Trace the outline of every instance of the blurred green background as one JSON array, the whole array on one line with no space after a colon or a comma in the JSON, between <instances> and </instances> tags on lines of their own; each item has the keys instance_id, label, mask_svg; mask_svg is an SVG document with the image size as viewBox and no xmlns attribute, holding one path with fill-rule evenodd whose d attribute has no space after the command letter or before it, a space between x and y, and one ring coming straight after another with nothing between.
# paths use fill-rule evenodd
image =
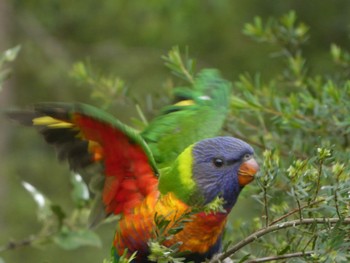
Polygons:
<instances>
[{"instance_id":1,"label":"blurred green background","mask_svg":"<svg viewBox=\"0 0 350 263\"><path fill-rule=\"evenodd\" d=\"M198 0L178 1L141 0L137 1L117 0L96 1L30 0L0 0L0 52L19 44L22 48L16 61L11 65L14 74L0 93L0 111L7 108L22 107L40 101L76 101L99 104L90 97L91 91L70 76L74 62L88 60L93 69L106 75L118 76L126 82L128 101L121 101L112 106L113 113L125 122L130 123L130 117L137 117L135 103L139 104L148 118L152 117L161 106L169 102L169 83L174 79L163 64L161 56L166 54L173 46L188 47L191 56L197 60L198 68L211 67L219 69L225 78L234 82L239 74L246 72L260 72L263 79L267 79L278 71L281 65L269 57L274 50L270 46L256 44L242 34L244 24L250 22L258 15L266 19L271 16L278 17L294 9L299 19L310 26L311 38L305 48L305 56L312 65L310 69L329 75L334 69L328 66L331 60L329 53L330 44L334 42L344 47L349 46L350 2L346 0L303 1L295 0L274 1L245 0ZM57 162L53 149L45 145L35 131L13 125L1 115L0 127L0 246L11 240L21 240L41 230L35 214L36 205L21 185L21 181L27 181L36 186L55 203L60 203L67 211L72 207L69 194L70 188L68 166ZM101 262L109 253L114 225L104 225L98 231L103 241L103 248L86 247L71 251L66 251L51 245L36 249L25 247L12 251L7 251L0 255L7 262ZM246 195L239 203L235 213L243 213Z\"/></svg>"}]
</instances>

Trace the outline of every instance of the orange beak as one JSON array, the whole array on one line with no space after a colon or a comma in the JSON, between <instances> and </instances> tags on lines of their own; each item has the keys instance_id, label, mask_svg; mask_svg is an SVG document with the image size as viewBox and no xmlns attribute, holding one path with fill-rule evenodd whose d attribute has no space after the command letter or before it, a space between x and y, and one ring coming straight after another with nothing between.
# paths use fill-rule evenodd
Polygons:
<instances>
[{"instance_id":1,"label":"orange beak","mask_svg":"<svg viewBox=\"0 0 350 263\"><path fill-rule=\"evenodd\" d=\"M259 166L254 157L243 163L241 165L238 172L238 179L240 186L244 186L248 184L252 181L254 180L254 176L259 170Z\"/></svg>"}]
</instances>

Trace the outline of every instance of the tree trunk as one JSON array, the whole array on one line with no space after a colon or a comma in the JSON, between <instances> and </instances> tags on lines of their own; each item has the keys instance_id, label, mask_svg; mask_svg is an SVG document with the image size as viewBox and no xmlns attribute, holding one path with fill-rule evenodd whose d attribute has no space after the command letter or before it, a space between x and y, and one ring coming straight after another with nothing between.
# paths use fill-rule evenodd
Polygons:
<instances>
[{"instance_id":1,"label":"tree trunk","mask_svg":"<svg viewBox=\"0 0 350 263\"><path fill-rule=\"evenodd\" d=\"M5 175L6 155L8 150L7 147L10 131L9 122L5 119L3 114L0 114L0 158L0 200L5 200L8 182L6 174ZM11 27L12 23L10 19L11 19L11 9L9 1L4 0L0 0L0 53L7 49L11 48L10 41L9 37L11 33ZM3 87L0 91L0 113L11 105L12 97L11 81L7 80L3 85ZM3 225L2 219L0 216L0 228L2 228L1 225ZM2 204L6 204L6 202L2 202ZM3 211L2 208L0 211Z\"/></svg>"}]
</instances>

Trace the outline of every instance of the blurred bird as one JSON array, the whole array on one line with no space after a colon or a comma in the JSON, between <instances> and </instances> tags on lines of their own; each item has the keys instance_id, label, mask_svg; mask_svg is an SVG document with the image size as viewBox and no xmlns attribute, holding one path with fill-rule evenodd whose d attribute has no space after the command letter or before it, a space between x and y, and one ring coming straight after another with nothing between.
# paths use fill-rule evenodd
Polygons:
<instances>
[{"instance_id":1,"label":"blurred bird","mask_svg":"<svg viewBox=\"0 0 350 263\"><path fill-rule=\"evenodd\" d=\"M187 261L201 262L220 252L223 232L230 212L244 186L251 182L259 168L252 147L243 141L232 137L216 137L220 130L227 115L230 84L221 78L217 70L204 70L196 76L192 88L178 88L174 90L176 100L174 104L163 109L161 115L153 120L144 131L139 132L119 121L109 114L91 106L83 104L45 103L36 105L32 111L11 111L8 116L24 124L37 127L48 143L56 147L59 159L67 159L72 170L83 171L94 164L99 166L101 170L91 180L90 184L96 200L90 216L90 221L93 226L109 215L121 215L114 238L112 254L116 263L122 254L129 257L136 251L135 262L147 262L151 260L152 246L157 239L158 228L163 228L161 232L165 237L158 246L176 248Z\"/></svg>"}]
</instances>

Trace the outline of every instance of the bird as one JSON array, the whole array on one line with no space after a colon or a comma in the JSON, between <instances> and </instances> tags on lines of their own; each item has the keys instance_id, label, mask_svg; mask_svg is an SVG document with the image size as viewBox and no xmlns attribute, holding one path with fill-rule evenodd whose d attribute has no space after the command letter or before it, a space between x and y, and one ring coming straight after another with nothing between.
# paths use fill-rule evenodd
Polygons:
<instances>
[{"instance_id":1,"label":"bird","mask_svg":"<svg viewBox=\"0 0 350 263\"><path fill-rule=\"evenodd\" d=\"M9 117L25 125L36 127L47 143L55 146L59 160L67 160L72 171L86 171L92 166L98 167L90 181L90 187L95 197L89 220L91 225L95 225L110 215L120 215L114 236L111 255L114 262L118 262L121 256L133 257L132 262L151 262L152 244L167 248L176 248L186 261L201 262L212 257L221 251L222 238L229 214L235 204L242 189L253 180L259 169L252 146L240 139L229 136L218 136L229 110L229 94L232 84L222 78L219 72L213 69L205 69L197 74L191 86L174 88L174 104L164 107L161 112L143 131L139 131L121 122L112 115L96 107L81 103L72 103L52 102L35 104L33 108L28 110L13 110L7 113Z\"/></svg>"}]
</instances>

